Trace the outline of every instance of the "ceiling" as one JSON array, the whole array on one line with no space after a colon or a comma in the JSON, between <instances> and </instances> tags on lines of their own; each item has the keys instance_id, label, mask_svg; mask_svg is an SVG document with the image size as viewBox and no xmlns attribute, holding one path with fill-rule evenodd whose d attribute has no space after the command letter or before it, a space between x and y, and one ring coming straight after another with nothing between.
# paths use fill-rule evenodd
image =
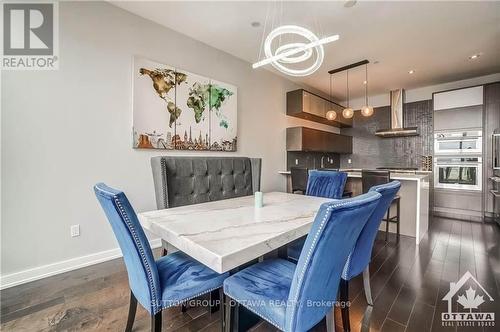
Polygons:
<instances>
[{"instance_id":1,"label":"ceiling","mask_svg":"<svg viewBox=\"0 0 500 332\"><path fill-rule=\"evenodd\" d=\"M500 2L359 2L347 9L344 1L314 2L307 1L284 2L280 1L224 2L205 1L199 2L113 2L116 6L182 33L252 63L258 61L263 35L267 35L271 28L281 24L294 24L309 28L321 38L328 35L339 34L341 39L325 46L325 58L322 66L312 75L300 78L286 76L292 80L315 88L328 94L330 89L328 70L366 59L372 62L368 65L369 95L381 94L400 87L407 89L453 81L500 72ZM349 75L351 99L364 95L364 68L360 67L351 71ZM333 76L333 96L339 100L345 100L345 74L340 73ZM477 53L482 53L478 59L471 61L468 57ZM274 70L271 65L256 70ZM251 22L259 22L261 27L252 27ZM416 72L411 75L407 72L412 69Z\"/></svg>"}]
</instances>

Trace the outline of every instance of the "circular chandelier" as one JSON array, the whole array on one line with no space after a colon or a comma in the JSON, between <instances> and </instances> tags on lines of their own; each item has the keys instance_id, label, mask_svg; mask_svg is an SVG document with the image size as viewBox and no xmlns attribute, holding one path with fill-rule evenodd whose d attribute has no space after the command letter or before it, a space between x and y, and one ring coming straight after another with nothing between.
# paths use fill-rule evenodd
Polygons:
<instances>
[{"instance_id":1,"label":"circular chandelier","mask_svg":"<svg viewBox=\"0 0 500 332\"><path fill-rule=\"evenodd\" d=\"M321 65L324 59L324 51L323 44L335 41L339 39L339 35L335 35L325 38L319 39L314 33L307 29L296 25L283 25L272 30L266 38L264 44L264 50L265 58L262 60L252 65L253 69L269 64L278 70L288 75L298 77L310 75L316 71ZM273 50L273 42L277 39L281 41L282 35L294 35L299 36L303 41L280 45ZM313 58L312 64L304 68L291 68L289 64L298 64L309 60Z\"/></svg>"}]
</instances>

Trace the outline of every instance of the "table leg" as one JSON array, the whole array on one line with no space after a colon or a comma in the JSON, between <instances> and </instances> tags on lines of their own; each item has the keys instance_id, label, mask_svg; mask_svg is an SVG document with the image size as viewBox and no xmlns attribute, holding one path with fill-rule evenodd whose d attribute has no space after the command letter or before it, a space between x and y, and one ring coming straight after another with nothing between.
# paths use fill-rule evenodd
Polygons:
<instances>
[{"instance_id":1,"label":"table leg","mask_svg":"<svg viewBox=\"0 0 500 332\"><path fill-rule=\"evenodd\" d=\"M259 317L247 309L243 306L238 304L234 299L232 303L236 305L231 308L231 316L229 330L238 332L239 331L246 331L250 329L254 326L260 321L260 317ZM258 262L258 260L254 260L240 267L234 269L230 271L230 275L232 275L248 266L252 265ZM229 302L231 300L228 298Z\"/></svg>"},{"instance_id":2,"label":"table leg","mask_svg":"<svg viewBox=\"0 0 500 332\"><path fill-rule=\"evenodd\" d=\"M287 251L288 245L284 245L278 249L278 257L282 259L288 259L288 249Z\"/></svg>"}]
</instances>

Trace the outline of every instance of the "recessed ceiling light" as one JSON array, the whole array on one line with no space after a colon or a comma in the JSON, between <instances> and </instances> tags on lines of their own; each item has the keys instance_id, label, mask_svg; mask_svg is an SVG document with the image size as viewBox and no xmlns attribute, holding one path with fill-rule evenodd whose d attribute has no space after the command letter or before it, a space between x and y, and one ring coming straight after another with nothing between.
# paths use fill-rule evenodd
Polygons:
<instances>
[{"instance_id":1,"label":"recessed ceiling light","mask_svg":"<svg viewBox=\"0 0 500 332\"><path fill-rule=\"evenodd\" d=\"M476 53L478 54L474 54L470 56L469 55L469 60L475 60L479 58L482 54L483 53Z\"/></svg>"},{"instance_id":2,"label":"recessed ceiling light","mask_svg":"<svg viewBox=\"0 0 500 332\"><path fill-rule=\"evenodd\" d=\"M410 75L415 73L415 70L411 69L413 70L409 70L408 72Z\"/></svg>"},{"instance_id":3,"label":"recessed ceiling light","mask_svg":"<svg viewBox=\"0 0 500 332\"><path fill-rule=\"evenodd\" d=\"M363 80L363 84L366 85L367 83L366 79L364 82Z\"/></svg>"},{"instance_id":4,"label":"recessed ceiling light","mask_svg":"<svg viewBox=\"0 0 500 332\"><path fill-rule=\"evenodd\" d=\"M349 1L345 1L344 6L346 8L350 8L354 6L355 4L356 6L357 1L355 0L347 0Z\"/></svg>"},{"instance_id":5,"label":"recessed ceiling light","mask_svg":"<svg viewBox=\"0 0 500 332\"><path fill-rule=\"evenodd\" d=\"M256 21L252 22L251 21L251 26L255 28L258 27L262 26L261 25L261 23Z\"/></svg>"}]
</instances>

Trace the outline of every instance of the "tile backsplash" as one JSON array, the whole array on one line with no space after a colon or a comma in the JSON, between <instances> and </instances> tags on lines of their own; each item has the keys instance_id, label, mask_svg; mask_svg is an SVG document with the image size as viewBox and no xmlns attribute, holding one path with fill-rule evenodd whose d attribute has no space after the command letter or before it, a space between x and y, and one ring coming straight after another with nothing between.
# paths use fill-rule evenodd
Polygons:
<instances>
[{"instance_id":1,"label":"tile backsplash","mask_svg":"<svg viewBox=\"0 0 500 332\"><path fill-rule=\"evenodd\" d=\"M287 151L287 170L290 170L290 167L301 167L310 169L327 168L340 168L340 158L338 154L332 153L311 152L299 151ZM323 157L323 167L322 165L321 160Z\"/></svg>"},{"instance_id":2,"label":"tile backsplash","mask_svg":"<svg viewBox=\"0 0 500 332\"><path fill-rule=\"evenodd\" d=\"M352 128L342 128L341 133L347 135L353 136L353 154L340 155L340 164L342 168L365 168L388 167L415 167L421 170L423 159L427 156L432 156L433 152L433 113L431 100L425 100L405 104L404 109L405 127L411 127L416 126L419 132L418 136L390 138L382 138L375 136L375 130L390 128L390 106L375 108L374 114L370 117L363 117L359 112L355 112L355 114ZM350 158L352 163L347 163Z\"/></svg>"}]
</instances>

